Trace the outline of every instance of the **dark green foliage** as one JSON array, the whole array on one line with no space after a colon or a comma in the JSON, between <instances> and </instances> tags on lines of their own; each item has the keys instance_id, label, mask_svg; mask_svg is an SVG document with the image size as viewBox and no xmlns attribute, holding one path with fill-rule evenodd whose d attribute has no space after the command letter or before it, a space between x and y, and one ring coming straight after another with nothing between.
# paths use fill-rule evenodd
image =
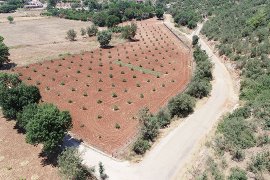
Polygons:
<instances>
[{"instance_id":1,"label":"dark green foliage","mask_svg":"<svg viewBox=\"0 0 270 180\"><path fill-rule=\"evenodd\" d=\"M232 168L230 173L230 177L229 175L228 180L246 180L248 179L246 173L246 171L239 168Z\"/></svg>"},{"instance_id":2,"label":"dark green foliage","mask_svg":"<svg viewBox=\"0 0 270 180\"><path fill-rule=\"evenodd\" d=\"M61 18L86 21L90 20L96 25L102 27L106 25L111 28L121 22L133 19L141 20L151 18L154 16L154 6L150 3L137 3L134 1L116 1L104 2L100 3L95 0L83 0L83 7L88 6L89 10L63 9L58 9L53 7L53 5L48 7L48 11L41 14L51 16L57 16ZM56 1L52 0L50 1Z\"/></svg>"},{"instance_id":3,"label":"dark green foliage","mask_svg":"<svg viewBox=\"0 0 270 180\"><path fill-rule=\"evenodd\" d=\"M2 5L0 5L0 13L9 13L13 12L18 8L19 8L23 7L24 3L24 1L20 0L8 0Z\"/></svg>"},{"instance_id":4,"label":"dark green foliage","mask_svg":"<svg viewBox=\"0 0 270 180\"><path fill-rule=\"evenodd\" d=\"M155 14L156 12L156 16L158 19L162 19L163 18L164 10L160 8L158 8L157 10L156 8Z\"/></svg>"},{"instance_id":5,"label":"dark green foliage","mask_svg":"<svg viewBox=\"0 0 270 180\"><path fill-rule=\"evenodd\" d=\"M88 21L93 15L93 12L91 12L84 10L67 9L63 9L51 8L47 10L47 12L41 14L43 15L52 16L56 16L62 18L74 20Z\"/></svg>"},{"instance_id":6,"label":"dark green foliage","mask_svg":"<svg viewBox=\"0 0 270 180\"><path fill-rule=\"evenodd\" d=\"M0 38L0 67L5 63L6 63L10 62L9 55L10 55L9 52L9 48L5 45L3 41L4 39L1 35Z\"/></svg>"},{"instance_id":7,"label":"dark green foliage","mask_svg":"<svg viewBox=\"0 0 270 180\"><path fill-rule=\"evenodd\" d=\"M198 44L199 38L197 35L194 35L192 38L192 45L194 46Z\"/></svg>"},{"instance_id":8,"label":"dark green foliage","mask_svg":"<svg viewBox=\"0 0 270 180\"><path fill-rule=\"evenodd\" d=\"M57 163L58 162L59 169L61 176L65 179L72 179L85 180L89 178L93 177L93 175L94 169L89 169L81 164L83 160L82 160L78 151L78 150L72 147L73 148L67 148L59 155L58 159Z\"/></svg>"},{"instance_id":9,"label":"dark green foliage","mask_svg":"<svg viewBox=\"0 0 270 180\"><path fill-rule=\"evenodd\" d=\"M36 103L38 103L41 97L40 93L37 87L33 86L29 86L22 83L18 85L11 88L9 88L1 87L0 92L0 104L3 110L3 113L6 118L8 118L12 119L16 118L18 112L20 112L23 108L25 106L29 104Z\"/></svg>"},{"instance_id":10,"label":"dark green foliage","mask_svg":"<svg viewBox=\"0 0 270 180\"><path fill-rule=\"evenodd\" d=\"M21 80L20 80L18 75L16 74L10 74L4 73L0 73L0 86L3 88L5 88L17 86L21 83Z\"/></svg>"},{"instance_id":11,"label":"dark green foliage","mask_svg":"<svg viewBox=\"0 0 270 180\"><path fill-rule=\"evenodd\" d=\"M110 41L111 41L112 35L111 31L106 30L98 32L97 36L97 40L99 41L101 47L105 47L109 45Z\"/></svg>"},{"instance_id":12,"label":"dark green foliage","mask_svg":"<svg viewBox=\"0 0 270 180\"><path fill-rule=\"evenodd\" d=\"M150 147L150 145L148 141L147 140L139 139L135 142L135 143L133 147L133 151L138 154L144 154Z\"/></svg>"},{"instance_id":13,"label":"dark green foliage","mask_svg":"<svg viewBox=\"0 0 270 180\"><path fill-rule=\"evenodd\" d=\"M106 22L108 15L106 12L98 12L94 14L92 18L93 23L98 26L102 27L106 25Z\"/></svg>"},{"instance_id":14,"label":"dark green foliage","mask_svg":"<svg viewBox=\"0 0 270 180\"><path fill-rule=\"evenodd\" d=\"M196 98L202 98L208 96L211 90L211 85L209 81L205 80L202 79L202 80L197 79L193 81L189 84L188 88L187 93L188 94Z\"/></svg>"},{"instance_id":15,"label":"dark green foliage","mask_svg":"<svg viewBox=\"0 0 270 180\"><path fill-rule=\"evenodd\" d=\"M118 17L114 15L109 15L106 20L106 26L110 28L111 27L113 27L120 23L120 21L119 17Z\"/></svg>"},{"instance_id":16,"label":"dark green foliage","mask_svg":"<svg viewBox=\"0 0 270 180\"><path fill-rule=\"evenodd\" d=\"M50 154L54 152L59 146L67 132L72 126L71 117L68 111L61 111L55 106L51 104L42 104L44 105L40 105L36 113L29 121L26 127L26 139L28 143L36 145L37 144L41 143L45 146L43 146L43 150L46 154Z\"/></svg>"},{"instance_id":17,"label":"dark green foliage","mask_svg":"<svg viewBox=\"0 0 270 180\"><path fill-rule=\"evenodd\" d=\"M183 93L184 94L180 94L170 100L168 104L168 107L171 117L176 116L181 117L185 117L192 113L195 106L195 99L187 94Z\"/></svg>"},{"instance_id":18,"label":"dark green foliage","mask_svg":"<svg viewBox=\"0 0 270 180\"><path fill-rule=\"evenodd\" d=\"M17 125L21 128L25 130L28 123L32 118L33 120L33 118L37 112L38 108L38 105L35 103L31 104L30 104L26 106L24 106L22 112L19 112L17 116Z\"/></svg>"}]
</instances>

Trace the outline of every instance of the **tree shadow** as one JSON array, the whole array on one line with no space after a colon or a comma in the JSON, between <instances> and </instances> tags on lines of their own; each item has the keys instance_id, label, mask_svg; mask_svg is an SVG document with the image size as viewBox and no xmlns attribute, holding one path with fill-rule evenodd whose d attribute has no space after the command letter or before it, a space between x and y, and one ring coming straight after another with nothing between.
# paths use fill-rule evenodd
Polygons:
<instances>
[{"instance_id":1,"label":"tree shadow","mask_svg":"<svg viewBox=\"0 0 270 180\"><path fill-rule=\"evenodd\" d=\"M59 147L56 151L55 149L55 152L51 154L48 154L44 152L43 151L39 153L38 157L41 158L42 158L41 163L42 166L46 166L51 165L49 166L57 167L58 165L58 161L57 163L58 157L62 151L61 147L60 149Z\"/></svg>"},{"instance_id":2,"label":"tree shadow","mask_svg":"<svg viewBox=\"0 0 270 180\"><path fill-rule=\"evenodd\" d=\"M63 144L60 146L53 152L55 153L49 154L43 152L39 153L39 157L42 158L41 162L42 166L45 166L50 165L54 167L58 166L58 161L57 163L58 157L65 148L73 147L78 148L82 142L82 140L78 140L74 138L69 135L67 135L64 137Z\"/></svg>"},{"instance_id":3,"label":"tree shadow","mask_svg":"<svg viewBox=\"0 0 270 180\"><path fill-rule=\"evenodd\" d=\"M108 46L101 46L102 49L111 49L115 47L116 46L110 45L106 45Z\"/></svg>"},{"instance_id":4,"label":"tree shadow","mask_svg":"<svg viewBox=\"0 0 270 180\"><path fill-rule=\"evenodd\" d=\"M26 132L27 131L23 128L22 128L16 123L13 128L14 129L16 130L18 134L25 134Z\"/></svg>"},{"instance_id":5,"label":"tree shadow","mask_svg":"<svg viewBox=\"0 0 270 180\"><path fill-rule=\"evenodd\" d=\"M141 40L138 39L129 39L129 42L137 42Z\"/></svg>"},{"instance_id":6,"label":"tree shadow","mask_svg":"<svg viewBox=\"0 0 270 180\"><path fill-rule=\"evenodd\" d=\"M0 70L9 70L17 66L17 64L13 63L7 63L3 64L0 68Z\"/></svg>"}]
</instances>

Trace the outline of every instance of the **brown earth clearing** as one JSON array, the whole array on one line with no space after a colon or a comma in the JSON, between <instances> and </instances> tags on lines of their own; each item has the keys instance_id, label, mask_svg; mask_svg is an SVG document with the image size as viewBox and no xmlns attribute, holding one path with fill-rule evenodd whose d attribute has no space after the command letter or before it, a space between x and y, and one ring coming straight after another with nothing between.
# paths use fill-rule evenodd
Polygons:
<instances>
[{"instance_id":1,"label":"brown earth clearing","mask_svg":"<svg viewBox=\"0 0 270 180\"><path fill-rule=\"evenodd\" d=\"M149 107L152 112L157 112L173 96L184 90L191 76L191 53L186 49L182 45L178 40L161 22L154 19L137 22L138 30L136 37L138 41L125 43L106 49L96 49L93 51L49 61L38 63L23 67L19 67L15 70L26 83L37 85L41 92L43 101L53 103L62 109L69 110L73 118L73 122L74 126L72 130L74 134L93 146L115 156L121 150L129 144L136 135L138 131L138 120L135 118L139 109L145 106Z\"/></svg>"},{"instance_id":2,"label":"brown earth clearing","mask_svg":"<svg viewBox=\"0 0 270 180\"><path fill-rule=\"evenodd\" d=\"M89 22L76 21L45 16L43 17L40 16L40 11L23 11L9 14L0 14L0 35L5 38L4 42L10 49L10 59L18 66L39 62L50 59L54 59L59 58L59 55L72 54L76 53L77 54L83 51L89 51L93 49L99 47L95 37L88 38L80 36L80 29L85 28L93 24ZM70 29L74 29L77 33L77 41L71 42L66 39L66 32ZM7 15L10 15L14 17L14 23L12 24L8 23L6 19ZM111 44L116 44L124 41L116 37L114 37Z\"/></svg>"},{"instance_id":3,"label":"brown earth clearing","mask_svg":"<svg viewBox=\"0 0 270 180\"><path fill-rule=\"evenodd\" d=\"M58 175L58 169L50 165L42 165L43 159L39 157L39 153L41 152L42 146L35 146L25 143L25 135L18 133L16 129L14 129L15 121L8 121L2 117L1 113L0 124L0 179L7 180L30 179L34 180L35 179L51 179L55 180L60 179Z\"/></svg>"}]
</instances>

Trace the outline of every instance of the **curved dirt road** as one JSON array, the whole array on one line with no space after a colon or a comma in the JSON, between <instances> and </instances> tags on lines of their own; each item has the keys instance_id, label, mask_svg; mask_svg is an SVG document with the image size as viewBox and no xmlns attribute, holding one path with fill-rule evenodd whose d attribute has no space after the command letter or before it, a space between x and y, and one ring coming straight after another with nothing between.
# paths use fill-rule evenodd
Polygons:
<instances>
[{"instance_id":1,"label":"curved dirt road","mask_svg":"<svg viewBox=\"0 0 270 180\"><path fill-rule=\"evenodd\" d=\"M83 145L79 145L79 149L83 154L84 163L90 166L96 165L96 170L100 161L105 165L106 172L111 180L166 180L175 178L176 173L190 160L195 148L199 143L211 129L223 113L228 111L236 104L238 99L233 89L232 79L229 73L225 67L214 54L207 44L204 41L200 40L201 47L205 50L212 61L214 65L213 74L214 80L212 84L213 86L211 95L205 104L198 108L193 114L188 117L176 128L160 141L151 151L147 153L143 160L139 163L133 164L127 161L120 161L112 158L93 149L88 148ZM178 30L174 28L169 18L165 23L176 32ZM201 24L194 33L198 35L202 26ZM185 35L190 39L193 34L191 35Z\"/></svg>"}]
</instances>

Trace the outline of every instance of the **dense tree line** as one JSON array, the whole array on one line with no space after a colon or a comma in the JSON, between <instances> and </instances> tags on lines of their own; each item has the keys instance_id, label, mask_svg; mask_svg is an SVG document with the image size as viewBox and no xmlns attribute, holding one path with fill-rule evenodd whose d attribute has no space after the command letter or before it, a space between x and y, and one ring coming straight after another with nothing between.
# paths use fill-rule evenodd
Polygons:
<instances>
[{"instance_id":1,"label":"dense tree line","mask_svg":"<svg viewBox=\"0 0 270 180\"><path fill-rule=\"evenodd\" d=\"M262 174L269 172L269 168L265 167L269 165L269 154L267 147L269 148L270 139L269 135L270 125L270 95L269 91L270 83L270 43L269 39L270 29L270 1L264 0L249 1L251 0L233 1L220 0L200 1L191 0L185 1L178 2L171 11L177 23L181 24L179 20L186 12L177 12L186 7L193 14L198 17L197 22L208 16L208 20L203 27L202 32L208 39L218 42L216 46L220 56L226 56L233 61L235 61L236 67L241 73L241 77L240 100L243 102L241 107L224 117L218 125L216 137L212 143L214 148L218 154L222 156L225 152L229 152L233 160L238 161L245 159L245 154L246 150L254 147L261 147L262 153L257 153L250 160L248 167L244 170L232 170L229 179L236 177L247 179L245 171L249 171L255 174L257 180L262 178ZM210 172L209 177L213 176L214 172ZM262 149L266 147L266 152Z\"/></svg>"},{"instance_id":2,"label":"dense tree line","mask_svg":"<svg viewBox=\"0 0 270 180\"><path fill-rule=\"evenodd\" d=\"M2 5L0 5L0 13L7 13L14 12L16 9L21 8L24 6L24 0L8 0Z\"/></svg>"},{"instance_id":3,"label":"dense tree line","mask_svg":"<svg viewBox=\"0 0 270 180\"><path fill-rule=\"evenodd\" d=\"M57 16L63 18L69 19L86 21L90 20L96 25L102 27L104 26L113 27L122 22L134 19L140 20L145 19L151 18L155 16L155 12L157 13L160 19L163 15L164 11L160 8L156 11L155 10L155 6L150 2L152 1L147 1L143 3L137 3L134 1L121 0L111 1L101 3L95 0L85 0L81 9L58 9L51 6L49 7L47 12L43 13L45 15Z\"/></svg>"}]
</instances>

